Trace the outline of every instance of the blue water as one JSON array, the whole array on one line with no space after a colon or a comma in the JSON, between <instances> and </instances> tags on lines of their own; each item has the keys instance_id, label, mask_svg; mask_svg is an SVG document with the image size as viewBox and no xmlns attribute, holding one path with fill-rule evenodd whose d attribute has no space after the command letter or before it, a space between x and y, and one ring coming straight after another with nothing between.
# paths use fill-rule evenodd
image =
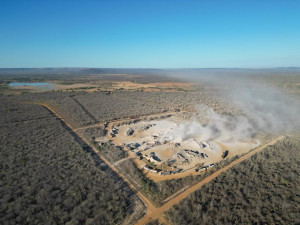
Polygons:
<instances>
[{"instance_id":1,"label":"blue water","mask_svg":"<svg viewBox=\"0 0 300 225\"><path fill-rule=\"evenodd\" d=\"M30 86L37 87L41 89L45 89L50 90L54 89L55 84L43 82L28 83L18 82L12 82L14 83L10 83L9 86L13 87L17 87Z\"/></svg>"}]
</instances>

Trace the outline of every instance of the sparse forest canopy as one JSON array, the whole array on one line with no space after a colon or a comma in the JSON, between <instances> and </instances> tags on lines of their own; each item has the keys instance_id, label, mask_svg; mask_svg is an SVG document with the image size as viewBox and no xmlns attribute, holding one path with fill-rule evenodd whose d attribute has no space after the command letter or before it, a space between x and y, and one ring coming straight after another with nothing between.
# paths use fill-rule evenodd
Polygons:
<instances>
[{"instance_id":1,"label":"sparse forest canopy","mask_svg":"<svg viewBox=\"0 0 300 225\"><path fill-rule=\"evenodd\" d=\"M0 100L0 130L1 134L0 145L0 224L83 224L87 223L94 224L116 224L133 221L142 215L144 208L143 204L124 182L95 155L88 147L57 118L42 106Z\"/></svg>"}]
</instances>

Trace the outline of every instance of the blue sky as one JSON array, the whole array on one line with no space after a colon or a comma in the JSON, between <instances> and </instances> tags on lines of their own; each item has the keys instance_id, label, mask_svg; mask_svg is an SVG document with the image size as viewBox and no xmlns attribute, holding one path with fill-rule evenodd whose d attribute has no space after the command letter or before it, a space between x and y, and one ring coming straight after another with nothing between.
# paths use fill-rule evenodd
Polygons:
<instances>
[{"instance_id":1,"label":"blue sky","mask_svg":"<svg viewBox=\"0 0 300 225\"><path fill-rule=\"evenodd\" d=\"M182 68L235 67L250 68L300 66L300 1L250 0L224 1L156 0L61 1L2 1L0 9L0 67L107 67L130 68Z\"/></svg>"}]
</instances>

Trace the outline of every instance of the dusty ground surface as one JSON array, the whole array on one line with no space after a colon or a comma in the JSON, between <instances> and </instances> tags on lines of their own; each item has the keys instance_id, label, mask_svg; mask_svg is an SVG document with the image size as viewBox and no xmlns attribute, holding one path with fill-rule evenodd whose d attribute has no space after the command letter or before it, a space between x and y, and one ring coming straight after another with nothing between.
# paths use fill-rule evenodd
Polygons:
<instances>
[{"instance_id":1,"label":"dusty ground surface","mask_svg":"<svg viewBox=\"0 0 300 225\"><path fill-rule=\"evenodd\" d=\"M245 153L254 148L260 146L260 141L256 140L244 140L231 142L230 140L222 143L220 141L212 139L206 140L201 138L201 136L191 138L184 140L179 140L175 137L170 141L165 139L182 121L182 113L168 114L167 118L151 120L145 117L143 120L115 122L110 123L107 129L108 133L107 138L112 141L115 145L122 146L128 153L130 158L132 158L139 168L142 169L147 177L157 182L164 180L175 179L187 176L197 175L205 170L198 172L194 170L208 165L216 163L223 160L223 155L226 150L229 152L226 158L230 158L236 155ZM160 175L159 173L143 169L144 166L163 172L181 170L179 173L164 175ZM130 129L134 132L129 135L127 133ZM114 129L115 135L111 135ZM150 156L154 154L154 158Z\"/></svg>"},{"instance_id":2,"label":"dusty ground surface","mask_svg":"<svg viewBox=\"0 0 300 225\"><path fill-rule=\"evenodd\" d=\"M250 157L256 153L262 150L266 147L273 144L278 140L280 140L284 137L282 136L254 150L238 159L221 169L217 171L208 177L196 184L190 187L185 188L171 198L165 204L158 208L154 207L152 203L140 192L115 168L115 166L103 158L104 162L111 168L129 185L132 190L134 190L147 207L147 214L141 219L136 224L145 224L150 221L157 219L162 223L167 224L168 222L162 217L163 213L175 204L176 204L193 192L202 186L216 177L223 172L229 169L235 165ZM56 112L46 105L43 105L50 110L59 118L64 122L64 119L57 115ZM98 150L92 146L93 150L98 154ZM69 124L65 122L70 128L76 132ZM109 126L110 129L114 123L112 123ZM180 175L185 173L175 174L176 175ZM171 177L169 176L159 176L162 177ZM88 142L82 137L86 143Z\"/></svg>"},{"instance_id":3,"label":"dusty ground surface","mask_svg":"<svg viewBox=\"0 0 300 225\"><path fill-rule=\"evenodd\" d=\"M154 91L161 91L159 90L168 91L179 91L188 90L192 88L194 84L192 83L182 82L163 82L165 83L160 82L156 83L142 84L131 82L117 82L113 84L112 87L116 89L120 89L120 88L128 90L135 90Z\"/></svg>"}]
</instances>

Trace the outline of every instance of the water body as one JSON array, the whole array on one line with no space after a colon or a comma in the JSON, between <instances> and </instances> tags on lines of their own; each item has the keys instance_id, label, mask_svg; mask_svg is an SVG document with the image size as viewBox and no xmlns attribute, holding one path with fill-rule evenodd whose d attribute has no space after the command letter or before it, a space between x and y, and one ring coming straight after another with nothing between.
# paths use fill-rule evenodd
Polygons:
<instances>
[{"instance_id":1,"label":"water body","mask_svg":"<svg viewBox=\"0 0 300 225\"><path fill-rule=\"evenodd\" d=\"M42 90L53 90L55 85L56 84L44 82L39 82L29 83L23 82L25 83L21 82L14 82L9 84L10 87L25 87L27 86L36 87Z\"/></svg>"}]
</instances>

